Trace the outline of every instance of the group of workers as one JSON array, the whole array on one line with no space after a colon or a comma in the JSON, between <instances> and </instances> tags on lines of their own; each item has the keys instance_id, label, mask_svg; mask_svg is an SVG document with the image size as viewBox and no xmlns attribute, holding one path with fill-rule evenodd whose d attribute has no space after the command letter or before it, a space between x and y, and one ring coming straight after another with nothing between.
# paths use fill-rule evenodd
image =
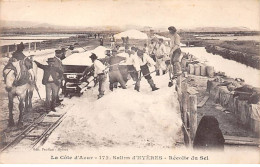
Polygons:
<instances>
[{"instance_id":1,"label":"group of workers","mask_svg":"<svg viewBox=\"0 0 260 167\"><path fill-rule=\"evenodd\" d=\"M121 89L126 89L126 83L129 79L130 76L135 82L134 89L139 92L140 90L140 84L141 78L145 78L153 91L158 90L152 78L149 67L154 66L156 70L156 75L160 75L160 69L164 75L169 70L170 82L181 73L181 70L179 60L181 54L180 45L180 38L176 31L175 27L172 26L168 28L170 33L170 46L167 48L164 44L162 39L152 41L149 47L145 44L144 48L138 48L135 46L130 47L126 43L124 52L128 55L125 57L118 56L119 46L115 46L115 40L113 35L111 39L111 44L112 50L107 50L105 54L108 56L103 60L99 60L97 56L93 53L90 57L94 66L94 76L98 82L99 86L99 93L98 98L104 97L104 84L107 78L107 72L109 77L109 88L112 92L119 82ZM70 55L74 52L74 46L71 46L67 49L63 48L55 51L55 57L49 58L47 61L48 65L44 65L36 61L35 62L39 68L43 69L44 72L42 82L46 89L46 102L47 110L54 111L56 106L59 105L62 100L59 99L59 91L62 85L63 75L64 70L63 69L62 60ZM13 59L23 60L25 56L22 52L25 47L22 45L18 45L17 51L13 53ZM126 69L119 69L122 63L126 64Z\"/></svg>"},{"instance_id":2,"label":"group of workers","mask_svg":"<svg viewBox=\"0 0 260 167\"><path fill-rule=\"evenodd\" d=\"M134 89L139 92L140 91L140 87L141 73L152 88L152 91L158 90L151 76L151 71L150 73L149 67L154 66L156 70L156 75L160 75L160 69L164 75L168 70L170 79L169 86L172 86L174 78L175 79L182 73L180 63L181 54L180 45L180 36L176 33L177 31L175 27L172 26L168 28L170 35L170 44L168 52L162 38L156 41L152 40L149 49L145 43L144 48L138 48L133 45L130 49L128 45L125 45L125 51L128 55L126 57L122 57L117 55L118 51L118 47L112 48L112 55L109 50L105 52L107 56L103 61L99 60L97 56L93 53L90 57L94 65L94 77L96 77L99 84L99 93L98 98L101 98L104 94L104 83L106 80L106 73L108 73L109 79L109 87L112 92L115 84L120 83L121 89L126 89L126 85L127 79L123 79L129 74L135 83ZM124 70L120 69L120 64L124 63L127 64L126 74Z\"/></svg>"}]
</instances>

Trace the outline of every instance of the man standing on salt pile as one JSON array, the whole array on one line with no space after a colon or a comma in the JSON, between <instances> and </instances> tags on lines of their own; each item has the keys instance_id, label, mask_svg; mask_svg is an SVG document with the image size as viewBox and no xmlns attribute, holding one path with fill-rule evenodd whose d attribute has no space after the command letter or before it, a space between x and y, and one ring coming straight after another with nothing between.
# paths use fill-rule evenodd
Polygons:
<instances>
[{"instance_id":1,"label":"man standing on salt pile","mask_svg":"<svg viewBox=\"0 0 260 167\"><path fill-rule=\"evenodd\" d=\"M156 51L156 75L159 76L160 74L160 70L162 70L163 74L163 76L166 72L166 66L165 61L164 61L167 55L166 50L166 48L164 44L163 45L163 40L164 39L160 38L158 43L158 47Z\"/></svg>"},{"instance_id":2,"label":"man standing on salt pile","mask_svg":"<svg viewBox=\"0 0 260 167\"><path fill-rule=\"evenodd\" d=\"M171 74L172 76L173 70L171 64L170 55L169 55L171 47L170 49L170 42L167 42L165 46L166 46L166 57L164 59L166 67L166 72L170 73L169 74L169 78L171 79Z\"/></svg>"},{"instance_id":3,"label":"man standing on salt pile","mask_svg":"<svg viewBox=\"0 0 260 167\"><path fill-rule=\"evenodd\" d=\"M180 37L177 33L177 29L173 26L171 26L168 28L170 35L170 53L171 63L173 67L173 78L170 78L170 80L169 84L172 83L172 80L177 78L182 73L181 69L180 60L181 55L180 42Z\"/></svg>"},{"instance_id":4,"label":"man standing on salt pile","mask_svg":"<svg viewBox=\"0 0 260 167\"><path fill-rule=\"evenodd\" d=\"M156 64L152 59L151 57L146 54L145 54L143 50L138 50L137 52L138 58L138 62L135 62L135 67L137 67L137 69L136 69L138 72L141 71L144 77L150 85L152 89L152 91L158 90L160 88L157 88L150 74L150 73L149 69L148 64L155 66ZM135 85L135 90L140 91L140 80L141 78L139 77Z\"/></svg>"},{"instance_id":5,"label":"man standing on salt pile","mask_svg":"<svg viewBox=\"0 0 260 167\"><path fill-rule=\"evenodd\" d=\"M121 62L126 59L125 58L118 56L117 55L117 50L112 50L112 55L109 60L108 62L109 64L109 80L110 84L109 87L112 92L114 87L113 85L114 83L119 82L122 88L122 89L126 89L125 81L124 81L122 76L119 70L119 66L120 62Z\"/></svg>"},{"instance_id":6,"label":"man standing on salt pile","mask_svg":"<svg viewBox=\"0 0 260 167\"><path fill-rule=\"evenodd\" d=\"M106 56L103 60L103 64L106 66L110 65L109 64L109 60L111 55L111 51L109 50L105 50L105 54Z\"/></svg>"},{"instance_id":7,"label":"man standing on salt pile","mask_svg":"<svg viewBox=\"0 0 260 167\"><path fill-rule=\"evenodd\" d=\"M144 47L143 49L146 54L149 54L149 49L146 43L145 42Z\"/></svg>"},{"instance_id":8,"label":"man standing on salt pile","mask_svg":"<svg viewBox=\"0 0 260 167\"><path fill-rule=\"evenodd\" d=\"M155 61L156 61L155 55L156 47L157 42L154 41L154 39L152 39L150 44L149 47L149 54L151 58Z\"/></svg>"},{"instance_id":9,"label":"man standing on salt pile","mask_svg":"<svg viewBox=\"0 0 260 167\"><path fill-rule=\"evenodd\" d=\"M140 72L141 71L137 72L137 69L140 69L140 67L138 67L138 63L135 62L138 62L138 58L136 52L135 53L136 48L135 47L131 47L131 50L128 50L127 52L129 56L126 61L128 72L131 77L134 80L132 81L137 81L137 80L139 77Z\"/></svg>"},{"instance_id":10,"label":"man standing on salt pile","mask_svg":"<svg viewBox=\"0 0 260 167\"><path fill-rule=\"evenodd\" d=\"M90 57L94 65L94 77L97 77L97 80L99 84L99 88L98 90L99 92L98 99L102 97L103 95L104 97L104 84L107 77L105 73L105 71L106 67L103 65L101 61L97 59L97 57L93 52Z\"/></svg>"}]
</instances>

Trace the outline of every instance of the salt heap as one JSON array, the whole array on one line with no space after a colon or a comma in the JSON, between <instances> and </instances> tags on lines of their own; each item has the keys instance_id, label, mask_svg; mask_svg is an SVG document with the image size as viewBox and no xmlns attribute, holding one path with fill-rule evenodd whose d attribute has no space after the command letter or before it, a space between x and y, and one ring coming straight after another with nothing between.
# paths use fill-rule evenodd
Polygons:
<instances>
[{"instance_id":1,"label":"salt heap","mask_svg":"<svg viewBox=\"0 0 260 167\"><path fill-rule=\"evenodd\" d=\"M117 39L121 39L121 37L127 37L128 35L129 39L147 39L148 39L148 38L147 34L141 32L137 30L133 29L134 30L128 30L115 35L113 36Z\"/></svg>"},{"instance_id":2,"label":"salt heap","mask_svg":"<svg viewBox=\"0 0 260 167\"><path fill-rule=\"evenodd\" d=\"M160 148L167 148L172 149L175 143L181 139L181 126L182 124L176 92L167 86L168 77L166 75L159 78L154 78L155 83L161 88L158 91L152 92L150 87L146 80L141 80L141 92L135 91L132 84L128 83L128 89L115 89L113 92L109 91L109 83L105 82L105 96L98 100L96 100L98 89L97 87L87 91L79 98L73 98L68 102L76 104L71 109L72 112L68 112L66 118L52 134L43 147L46 148L61 148L63 147L78 150L83 150L107 148L112 150L116 148L144 148L156 150Z\"/></svg>"},{"instance_id":3,"label":"salt heap","mask_svg":"<svg viewBox=\"0 0 260 167\"><path fill-rule=\"evenodd\" d=\"M110 50L110 49L103 46L99 46L97 47L93 50L91 52L96 54L98 58L105 58L106 57L105 52L106 50Z\"/></svg>"},{"instance_id":4,"label":"salt heap","mask_svg":"<svg viewBox=\"0 0 260 167\"><path fill-rule=\"evenodd\" d=\"M105 50L110 50L110 49L103 46L99 46L93 50L88 51L80 53L75 53L70 56L66 58L62 61L63 65L74 65L91 66L92 64L92 62L90 58L88 57L93 53L95 53L96 54L98 58L105 58L106 54L105 56Z\"/></svg>"},{"instance_id":5,"label":"salt heap","mask_svg":"<svg viewBox=\"0 0 260 167\"><path fill-rule=\"evenodd\" d=\"M165 41L170 41L170 38L169 38L155 34L153 35L157 38L161 38Z\"/></svg>"}]
</instances>

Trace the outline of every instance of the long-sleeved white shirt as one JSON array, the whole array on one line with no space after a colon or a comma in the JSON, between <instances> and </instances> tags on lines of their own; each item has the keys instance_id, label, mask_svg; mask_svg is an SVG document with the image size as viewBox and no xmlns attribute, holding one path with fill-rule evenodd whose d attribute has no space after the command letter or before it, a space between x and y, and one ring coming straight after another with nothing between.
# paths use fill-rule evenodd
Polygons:
<instances>
[{"instance_id":1,"label":"long-sleeved white shirt","mask_svg":"<svg viewBox=\"0 0 260 167\"><path fill-rule=\"evenodd\" d=\"M148 49L149 51L148 50L149 54L151 54L156 52L156 43L152 44L150 44Z\"/></svg>"},{"instance_id":2,"label":"long-sleeved white shirt","mask_svg":"<svg viewBox=\"0 0 260 167\"><path fill-rule=\"evenodd\" d=\"M145 53L144 52L143 58L140 58L138 55L134 66L135 68L136 66L136 70L139 71L140 71L140 66L142 66L148 63L148 64L153 65L155 65L156 64L152 58Z\"/></svg>"},{"instance_id":3,"label":"long-sleeved white shirt","mask_svg":"<svg viewBox=\"0 0 260 167\"><path fill-rule=\"evenodd\" d=\"M96 59L93 64L94 64L94 77L95 77L99 74L104 73L105 68L106 68L102 63L101 61L100 63L100 61Z\"/></svg>"},{"instance_id":4,"label":"long-sleeved white shirt","mask_svg":"<svg viewBox=\"0 0 260 167\"><path fill-rule=\"evenodd\" d=\"M160 56L164 56L162 58L166 56L167 55L166 51L167 53L165 45L163 43L160 45L159 46L156 51L156 55L159 59Z\"/></svg>"}]
</instances>

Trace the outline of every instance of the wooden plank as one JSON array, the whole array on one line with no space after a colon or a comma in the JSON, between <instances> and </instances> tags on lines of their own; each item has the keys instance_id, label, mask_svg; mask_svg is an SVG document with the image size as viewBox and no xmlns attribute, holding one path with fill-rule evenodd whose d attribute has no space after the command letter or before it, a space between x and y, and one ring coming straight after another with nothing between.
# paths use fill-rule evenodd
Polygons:
<instances>
[{"instance_id":1,"label":"wooden plank","mask_svg":"<svg viewBox=\"0 0 260 167\"><path fill-rule=\"evenodd\" d=\"M189 100L190 116L190 136L192 141L194 140L197 127L197 96L195 95L191 95L189 96Z\"/></svg>"},{"instance_id":2,"label":"wooden plank","mask_svg":"<svg viewBox=\"0 0 260 167\"><path fill-rule=\"evenodd\" d=\"M188 104L188 100L189 96L188 98L187 87L188 87L186 82L184 82L183 85L182 99L181 103L182 101L182 108L183 118L183 122L186 128L188 125L187 120Z\"/></svg>"},{"instance_id":3,"label":"wooden plank","mask_svg":"<svg viewBox=\"0 0 260 167\"><path fill-rule=\"evenodd\" d=\"M225 140L227 141L231 140L229 141L237 141L246 142L250 142L255 143L260 145L260 139L256 138L247 137L233 136L224 135Z\"/></svg>"},{"instance_id":4,"label":"wooden plank","mask_svg":"<svg viewBox=\"0 0 260 167\"><path fill-rule=\"evenodd\" d=\"M197 107L200 108L206 103L209 98L209 96L207 94L203 99L198 105Z\"/></svg>"},{"instance_id":5,"label":"wooden plank","mask_svg":"<svg viewBox=\"0 0 260 167\"><path fill-rule=\"evenodd\" d=\"M182 124L182 128L184 133L183 136L184 134L184 141L186 146L191 147L192 142L191 141L190 135L188 131L188 130L184 124Z\"/></svg>"},{"instance_id":6,"label":"wooden plank","mask_svg":"<svg viewBox=\"0 0 260 167\"><path fill-rule=\"evenodd\" d=\"M231 140L227 140L226 139L225 144L236 145L242 145L255 146L259 146L259 144L257 143L251 142L241 141Z\"/></svg>"}]
</instances>

